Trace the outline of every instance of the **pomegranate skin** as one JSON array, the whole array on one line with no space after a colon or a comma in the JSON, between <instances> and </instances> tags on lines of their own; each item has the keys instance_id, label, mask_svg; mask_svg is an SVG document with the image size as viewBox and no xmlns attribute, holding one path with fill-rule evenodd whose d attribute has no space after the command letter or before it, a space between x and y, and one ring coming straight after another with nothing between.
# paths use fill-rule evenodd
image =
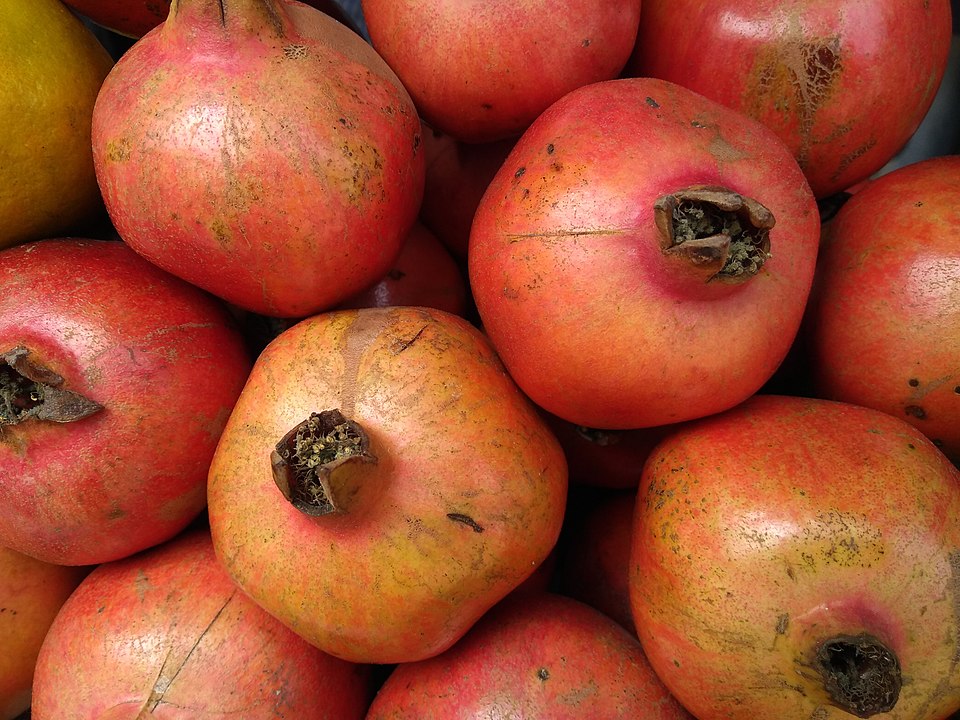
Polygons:
<instances>
[{"instance_id":1,"label":"pomegranate skin","mask_svg":"<svg viewBox=\"0 0 960 720\"><path fill-rule=\"evenodd\" d=\"M463 318L428 308L394 307L318 313L284 331L261 352L227 425L209 471L208 512L216 551L233 578L255 601L323 651L354 662L387 664L425 659L450 647L492 606L523 583L546 562L559 536L566 504L567 478L565 458L554 436L504 370L485 336ZM335 410L361 427L370 444L367 452L331 469L323 495L336 507L315 517L286 499L276 477L275 451L311 414Z\"/></svg>"},{"instance_id":2,"label":"pomegranate skin","mask_svg":"<svg viewBox=\"0 0 960 720\"><path fill-rule=\"evenodd\" d=\"M848 189L881 168L907 143L929 110L946 69L951 37L951 0L753 0L747 3L730 0L649 0L644 3L636 47L626 70L630 75L666 78L765 123L792 149L818 198Z\"/></svg>"},{"instance_id":3,"label":"pomegranate skin","mask_svg":"<svg viewBox=\"0 0 960 720\"><path fill-rule=\"evenodd\" d=\"M0 355L9 360L13 349L26 348L27 359L61 376L64 388L102 406L99 411L71 422L48 421L35 416L0 426L0 542L23 553L55 564L88 565L118 559L171 538L204 510L206 473L222 430L253 364L237 325L223 303L144 260L122 242L52 238L0 252ZM7 391L12 376L9 361L0 360L0 390Z\"/></svg>"},{"instance_id":4,"label":"pomegranate skin","mask_svg":"<svg viewBox=\"0 0 960 720\"><path fill-rule=\"evenodd\" d=\"M569 91L586 84L616 77L631 55L641 13L641 0L527 0L521 4L510 0L362 0L362 7L371 41L406 85L426 123L464 142L485 143L518 136L546 107Z\"/></svg>"},{"instance_id":5,"label":"pomegranate skin","mask_svg":"<svg viewBox=\"0 0 960 720\"><path fill-rule=\"evenodd\" d=\"M960 283L960 155L931 158L904 166L865 184L824 227L824 242L805 323L805 336L815 395L871 407L899 417L919 428L955 462L960 461Z\"/></svg>"},{"instance_id":6,"label":"pomegranate skin","mask_svg":"<svg viewBox=\"0 0 960 720\"><path fill-rule=\"evenodd\" d=\"M470 284L483 326L517 384L543 409L569 422L594 428L625 429L664 425L718 412L747 398L765 383L786 355L798 329L812 281L819 238L819 218L815 200L790 151L764 126L675 84L653 79L623 79L594 84L571 92L541 115L519 140L481 199L471 231L469 253ZM695 263L663 251L654 207L663 196L696 186L721 186L768 207L777 222L769 232L770 254L755 275L735 284L705 276Z\"/></svg>"},{"instance_id":7,"label":"pomegranate skin","mask_svg":"<svg viewBox=\"0 0 960 720\"><path fill-rule=\"evenodd\" d=\"M158 720L280 720L284 718L307 718L319 720L363 720L371 695L370 668L334 659L311 646L259 608L233 584L215 557L208 531L200 527L139 555L96 567L63 606L42 645L36 671L32 720L133 720L147 717Z\"/></svg>"},{"instance_id":8,"label":"pomegranate skin","mask_svg":"<svg viewBox=\"0 0 960 720\"><path fill-rule=\"evenodd\" d=\"M437 657L396 667L381 687L368 712L366 720L474 720L478 718L548 718L552 720L619 720L626 717L647 720L694 720L669 693L647 663L637 639L597 610L570 598L544 592L505 600L489 611L456 645Z\"/></svg>"},{"instance_id":9,"label":"pomegranate skin","mask_svg":"<svg viewBox=\"0 0 960 720\"><path fill-rule=\"evenodd\" d=\"M65 0L65 4L102 26L121 34L135 38L139 38L163 22L168 16L172 0ZM307 4L313 6L355 30L354 23L335 0L305 0Z\"/></svg>"},{"instance_id":10,"label":"pomegranate skin","mask_svg":"<svg viewBox=\"0 0 960 720\"><path fill-rule=\"evenodd\" d=\"M787 718L846 720L854 716L904 720L942 720L960 708L957 656L960 616L960 472L915 427L877 410L819 399L759 394L727 412L689 423L662 442L647 461L635 507L630 567L630 596L635 625L649 661L672 693L700 720Z\"/></svg>"},{"instance_id":11,"label":"pomegranate skin","mask_svg":"<svg viewBox=\"0 0 960 720\"><path fill-rule=\"evenodd\" d=\"M94 162L107 210L120 236L139 253L166 270L246 310L279 317L302 317L332 306L379 280L391 267L418 212L424 185L424 158L420 148L421 125L409 95L376 52L355 33L318 10L293 0L175 0L169 18L126 52L106 80L94 108L93 131Z\"/></svg>"}]
</instances>

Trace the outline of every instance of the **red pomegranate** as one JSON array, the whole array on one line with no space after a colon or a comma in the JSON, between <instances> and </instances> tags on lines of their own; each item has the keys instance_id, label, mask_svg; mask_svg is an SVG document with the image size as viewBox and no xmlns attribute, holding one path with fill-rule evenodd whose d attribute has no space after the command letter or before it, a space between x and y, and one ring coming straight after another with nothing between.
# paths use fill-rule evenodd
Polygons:
<instances>
[{"instance_id":1,"label":"red pomegranate","mask_svg":"<svg viewBox=\"0 0 960 720\"><path fill-rule=\"evenodd\" d=\"M0 547L0 646L4 647L0 660L0 720L13 720L29 709L35 668L42 643L61 607L87 573L89 568L58 565L43 562L8 548Z\"/></svg>"},{"instance_id":2,"label":"red pomegranate","mask_svg":"<svg viewBox=\"0 0 960 720\"><path fill-rule=\"evenodd\" d=\"M110 29L117 33L135 38L139 38L167 19L173 0L64 0L65 4L102 26ZM302 0L306 3L326 13L340 22L353 28L354 23L335 0Z\"/></svg>"},{"instance_id":3,"label":"red pomegranate","mask_svg":"<svg viewBox=\"0 0 960 720\"><path fill-rule=\"evenodd\" d=\"M420 211L420 220L435 233L457 259L466 265L471 225L478 205L486 189L515 143L516 137L484 143L465 143L435 129L425 128L423 148L426 160L424 195Z\"/></svg>"},{"instance_id":4,"label":"red pomegranate","mask_svg":"<svg viewBox=\"0 0 960 720\"><path fill-rule=\"evenodd\" d=\"M816 395L875 408L905 419L930 437L953 461L960 461L960 219L960 156L930 158L898 169L871 181L851 197L825 228L823 253L819 262L804 332Z\"/></svg>"},{"instance_id":5,"label":"red pomegranate","mask_svg":"<svg viewBox=\"0 0 960 720\"><path fill-rule=\"evenodd\" d=\"M414 306L430 307L465 317L470 307L466 279L456 259L436 235L420 222L415 222L404 242L400 254L391 268L380 281L340 303L336 309L353 309L365 307Z\"/></svg>"},{"instance_id":6,"label":"red pomegranate","mask_svg":"<svg viewBox=\"0 0 960 720\"><path fill-rule=\"evenodd\" d=\"M470 283L483 326L516 383L543 409L577 425L609 429L652 427L703 416L729 408L759 390L783 360L797 332L810 289L819 238L819 216L814 198L791 152L763 125L675 84L653 79L623 79L590 85L572 92L545 111L519 140L487 190L477 210L470 237L469 262Z\"/></svg>"},{"instance_id":7,"label":"red pomegranate","mask_svg":"<svg viewBox=\"0 0 960 720\"><path fill-rule=\"evenodd\" d=\"M628 66L628 74L666 78L765 123L791 148L817 196L824 197L853 186L884 166L915 132L930 107L946 69L951 35L951 0L757 0L747 3L731 0L644 0L636 48Z\"/></svg>"},{"instance_id":8,"label":"red pomegranate","mask_svg":"<svg viewBox=\"0 0 960 720\"><path fill-rule=\"evenodd\" d=\"M0 426L0 544L55 564L88 565L118 559L173 537L204 509L207 470L222 430L252 364L235 321L222 304L199 289L155 267L121 242L50 238L0 252Z\"/></svg>"},{"instance_id":9,"label":"red pomegranate","mask_svg":"<svg viewBox=\"0 0 960 720\"><path fill-rule=\"evenodd\" d=\"M425 308L396 307L337 311L312 316L282 333L261 352L226 427L211 466L208 485L209 518L216 551L234 580L260 605L324 651L351 661L384 664L414 661L440 653L459 639L488 609L527 579L546 560L558 537L565 508L567 481L565 460L556 439L502 367L485 336L461 317Z\"/></svg>"},{"instance_id":10,"label":"red pomegranate","mask_svg":"<svg viewBox=\"0 0 960 720\"><path fill-rule=\"evenodd\" d=\"M546 107L566 93L583 85L616 77L629 58L635 42L641 7L641 0L527 0L521 4L510 0L405 0L362 0L361 4L372 44L402 79L422 116L430 125L459 140L480 143L518 136Z\"/></svg>"},{"instance_id":11,"label":"red pomegranate","mask_svg":"<svg viewBox=\"0 0 960 720\"><path fill-rule=\"evenodd\" d=\"M125 53L104 82L93 113L94 164L109 215L123 240L158 266L246 310L279 317L300 317L328 308L380 279L390 269L418 212L425 181L420 122L409 96L389 67L362 38L322 12L293 0L173 0L168 20Z\"/></svg>"},{"instance_id":12,"label":"red pomegranate","mask_svg":"<svg viewBox=\"0 0 960 720\"><path fill-rule=\"evenodd\" d=\"M319 720L362 720L371 699L370 669L336 659L314 648L254 604L232 582L216 559L207 530L198 528L139 555L96 567L66 602L43 642L35 676L32 720L72 720L82 718L105 720L132 720L147 717L158 720L279 720L283 718L307 718Z\"/></svg>"},{"instance_id":13,"label":"red pomegranate","mask_svg":"<svg viewBox=\"0 0 960 720\"><path fill-rule=\"evenodd\" d=\"M631 604L636 627L649 661L672 693L700 720L814 717L818 720L877 717L893 720L943 720L960 708L960 686L957 682L960 585L960 472L919 430L902 420L874 409L817 399L759 394L727 412L688 423L661 443L647 461L635 508L630 577Z\"/></svg>"},{"instance_id":14,"label":"red pomegranate","mask_svg":"<svg viewBox=\"0 0 960 720\"><path fill-rule=\"evenodd\" d=\"M605 491L583 498L568 510L559 546L559 557L555 574L557 591L593 607L616 621L631 632L635 632L631 606L629 585L633 519L636 490Z\"/></svg>"},{"instance_id":15,"label":"red pomegranate","mask_svg":"<svg viewBox=\"0 0 960 720\"><path fill-rule=\"evenodd\" d=\"M587 605L562 596L545 593L508 599L491 610L454 646L435 658L397 666L383 684L369 709L367 720L474 720L478 718L548 718L552 720L620 720L627 717L648 720L693 720L664 687L647 662L638 641L615 622Z\"/></svg>"}]
</instances>

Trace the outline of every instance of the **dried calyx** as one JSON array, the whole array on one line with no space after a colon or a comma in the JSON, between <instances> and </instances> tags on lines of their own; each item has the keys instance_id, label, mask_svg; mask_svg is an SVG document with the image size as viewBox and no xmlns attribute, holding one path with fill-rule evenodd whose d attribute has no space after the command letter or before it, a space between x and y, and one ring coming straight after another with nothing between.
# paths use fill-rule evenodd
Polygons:
<instances>
[{"instance_id":1,"label":"dried calyx","mask_svg":"<svg viewBox=\"0 0 960 720\"><path fill-rule=\"evenodd\" d=\"M64 380L61 376L33 360L29 350L23 346L18 346L0 355L0 426L15 425L31 419L61 423L77 421L101 410L102 406L80 394L63 388Z\"/></svg>"},{"instance_id":2,"label":"dried calyx","mask_svg":"<svg viewBox=\"0 0 960 720\"><path fill-rule=\"evenodd\" d=\"M654 204L654 219L659 232L661 248L667 254L685 258L708 281L716 280L731 283L741 283L756 274L770 255L769 231L776 224L773 214L759 202L722 187L708 186L694 186L659 198Z\"/></svg>"},{"instance_id":3,"label":"dried calyx","mask_svg":"<svg viewBox=\"0 0 960 720\"><path fill-rule=\"evenodd\" d=\"M348 512L352 501L362 488L363 478L351 471L358 464L375 464L378 459L369 451L369 439L362 427L335 409L312 414L289 431L277 444L271 455L274 481L287 500L307 515L315 516Z\"/></svg>"},{"instance_id":4,"label":"dried calyx","mask_svg":"<svg viewBox=\"0 0 960 720\"><path fill-rule=\"evenodd\" d=\"M867 633L855 635L839 635L820 644L816 652L814 666L833 704L844 711L861 718L867 718L877 714L891 711L897 703L902 684L901 668L897 657L882 641Z\"/></svg>"}]
</instances>

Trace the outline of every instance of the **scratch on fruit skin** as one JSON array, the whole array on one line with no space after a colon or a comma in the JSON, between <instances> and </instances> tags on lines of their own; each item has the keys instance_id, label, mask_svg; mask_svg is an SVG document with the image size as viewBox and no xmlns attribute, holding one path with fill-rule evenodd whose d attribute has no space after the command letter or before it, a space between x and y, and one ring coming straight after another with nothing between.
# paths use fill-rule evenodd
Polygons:
<instances>
[{"instance_id":1,"label":"scratch on fruit skin","mask_svg":"<svg viewBox=\"0 0 960 720\"><path fill-rule=\"evenodd\" d=\"M162 664L149 696L138 714L136 720L142 720L152 713L163 700L163 696L172 685L187 662L207 634L236 595L238 590L234 590L226 599L222 605L207 625L199 635L190 649L179 662L171 675L167 671L167 664L173 650L169 650Z\"/></svg>"},{"instance_id":2,"label":"scratch on fruit skin","mask_svg":"<svg viewBox=\"0 0 960 720\"><path fill-rule=\"evenodd\" d=\"M507 233L506 236L510 244L530 239L557 240L572 237L593 236L616 235L621 234L628 231L625 229L590 229L576 230L573 229L569 230L560 230L547 232L525 233Z\"/></svg>"}]
</instances>

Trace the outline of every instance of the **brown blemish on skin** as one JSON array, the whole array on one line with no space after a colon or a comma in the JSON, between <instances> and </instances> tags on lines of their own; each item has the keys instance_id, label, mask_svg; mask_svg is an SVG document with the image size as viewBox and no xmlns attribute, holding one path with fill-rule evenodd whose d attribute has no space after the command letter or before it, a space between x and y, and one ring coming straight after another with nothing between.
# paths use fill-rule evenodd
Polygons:
<instances>
[{"instance_id":1,"label":"brown blemish on skin","mask_svg":"<svg viewBox=\"0 0 960 720\"><path fill-rule=\"evenodd\" d=\"M471 528L476 533L483 533L485 528L479 524L470 516L460 513L447 513L446 517L455 522L463 524Z\"/></svg>"},{"instance_id":2,"label":"brown blemish on skin","mask_svg":"<svg viewBox=\"0 0 960 720\"><path fill-rule=\"evenodd\" d=\"M921 406L917 405L907 405L904 409L905 414L911 417L922 420L927 418L926 412Z\"/></svg>"},{"instance_id":3,"label":"brown blemish on skin","mask_svg":"<svg viewBox=\"0 0 960 720\"><path fill-rule=\"evenodd\" d=\"M754 82L746 84L754 89L746 99L746 107L753 116L763 116L768 108L774 108L784 115L797 117L800 145L795 152L801 168L808 162L811 145L818 141L812 136L817 114L835 90L842 72L842 61L839 36L805 38L799 25L788 28L780 43L771 43L765 52L759 54L753 70Z\"/></svg>"}]
</instances>

